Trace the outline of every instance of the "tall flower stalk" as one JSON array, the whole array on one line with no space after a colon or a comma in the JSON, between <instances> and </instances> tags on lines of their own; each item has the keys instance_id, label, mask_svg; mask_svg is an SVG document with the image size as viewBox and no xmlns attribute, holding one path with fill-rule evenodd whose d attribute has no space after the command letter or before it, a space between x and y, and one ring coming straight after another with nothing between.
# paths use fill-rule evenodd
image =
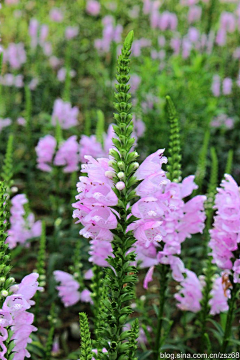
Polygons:
<instances>
[{"instance_id":1,"label":"tall flower stalk","mask_svg":"<svg viewBox=\"0 0 240 360\"><path fill-rule=\"evenodd\" d=\"M114 128L116 136L113 140L115 148L110 150L110 154L113 158L110 162L110 166L114 169L115 173L113 177L114 191L118 198L118 204L112 209L118 212L118 224L117 229L112 231L114 235L112 246L114 257L109 257L108 260L110 266L106 272L106 278L109 291L108 304L110 312L109 321L109 345L107 348L109 352L109 359L118 359L128 353L126 341L129 341L129 332L123 332L123 327L127 323L128 315L132 313L132 309L128 305L130 301L134 298L134 285L136 281L136 268L130 264L135 258L135 254L130 250L136 241L131 232L127 232L127 225L131 223L129 201L134 197L135 193L132 187L137 184L137 180L134 176L134 172L139 166L135 161L138 155L135 151L130 151L136 139L131 137L133 130L132 116L130 113L132 105L130 102L131 96L129 93L130 86L127 84L130 78L129 74L130 70L129 65L130 61L129 59L131 47L133 40L133 32L131 31L125 40L121 54L118 59L116 92L115 95L116 102L114 106L118 113L113 114L116 121Z\"/></svg>"},{"instance_id":2,"label":"tall flower stalk","mask_svg":"<svg viewBox=\"0 0 240 360\"><path fill-rule=\"evenodd\" d=\"M116 93L114 106L118 113L114 114L116 124L114 128L115 136L112 140L114 147L109 151L110 159L101 158L96 160L89 156L85 157L88 162L82 166L83 173L88 173L88 177L80 177L80 181L77 185L79 193L76 197L79 201L73 206L77 208L73 216L78 218L85 227L79 232L84 236L92 239L91 244L96 252L98 247L102 247L110 241L112 246L108 250L107 259L109 266L105 271L104 286L106 290L106 296L103 300L104 308L101 316L98 320L98 324L102 324L97 332L97 343L98 349L104 347L105 351L98 354L101 359L133 359L136 346L135 338L139 326L135 325L133 330L124 331L124 326L128 323L128 318L133 309L128 305L135 296L134 287L136 280L136 268L131 264L135 259L135 254L132 248L136 240L128 227L136 217L131 216L131 209L130 202L135 196L134 188L139 181L134 177L134 172L140 166L136 161L138 156L137 152L132 150L135 140L132 136L133 130L133 121L130 113L132 106L130 102L131 96L129 92L130 88L129 81L131 47L133 40L133 32L130 32L125 40L121 53L118 59Z\"/></svg>"}]
</instances>

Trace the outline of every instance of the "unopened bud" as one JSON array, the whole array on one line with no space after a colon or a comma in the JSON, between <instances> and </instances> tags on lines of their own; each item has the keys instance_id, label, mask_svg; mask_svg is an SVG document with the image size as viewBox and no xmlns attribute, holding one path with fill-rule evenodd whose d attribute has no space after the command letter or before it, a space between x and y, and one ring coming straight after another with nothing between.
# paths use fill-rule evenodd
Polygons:
<instances>
[{"instance_id":1,"label":"unopened bud","mask_svg":"<svg viewBox=\"0 0 240 360\"><path fill-rule=\"evenodd\" d=\"M3 297L7 297L8 295L8 291L6 290L2 290L1 293L2 298Z\"/></svg>"},{"instance_id":2,"label":"unopened bud","mask_svg":"<svg viewBox=\"0 0 240 360\"><path fill-rule=\"evenodd\" d=\"M125 170L125 165L123 161L118 161L117 166L118 164L119 169L124 170Z\"/></svg>"},{"instance_id":3,"label":"unopened bud","mask_svg":"<svg viewBox=\"0 0 240 360\"><path fill-rule=\"evenodd\" d=\"M3 284L5 281L6 280L5 277L0 277L0 284Z\"/></svg>"},{"instance_id":4,"label":"unopened bud","mask_svg":"<svg viewBox=\"0 0 240 360\"><path fill-rule=\"evenodd\" d=\"M112 179L114 177L115 173L112 171L106 171L105 174L106 177L110 179Z\"/></svg>"},{"instance_id":5,"label":"unopened bud","mask_svg":"<svg viewBox=\"0 0 240 360\"><path fill-rule=\"evenodd\" d=\"M120 180L124 179L125 175L124 172L119 172L117 175Z\"/></svg>"},{"instance_id":6,"label":"unopened bud","mask_svg":"<svg viewBox=\"0 0 240 360\"><path fill-rule=\"evenodd\" d=\"M14 186L11 188L11 192L14 193L18 192L18 187Z\"/></svg>"},{"instance_id":7,"label":"unopened bud","mask_svg":"<svg viewBox=\"0 0 240 360\"><path fill-rule=\"evenodd\" d=\"M116 184L116 188L120 191L124 189L125 187L125 183L121 181Z\"/></svg>"}]
</instances>

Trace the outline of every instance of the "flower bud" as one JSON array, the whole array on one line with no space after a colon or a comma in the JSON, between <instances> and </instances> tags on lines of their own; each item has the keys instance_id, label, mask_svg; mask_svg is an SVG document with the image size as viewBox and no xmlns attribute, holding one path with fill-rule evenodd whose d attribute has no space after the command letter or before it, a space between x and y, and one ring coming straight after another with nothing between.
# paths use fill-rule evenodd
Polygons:
<instances>
[{"instance_id":1,"label":"flower bud","mask_svg":"<svg viewBox=\"0 0 240 360\"><path fill-rule=\"evenodd\" d=\"M120 180L124 179L125 175L124 172L119 172L117 175Z\"/></svg>"},{"instance_id":2,"label":"flower bud","mask_svg":"<svg viewBox=\"0 0 240 360\"><path fill-rule=\"evenodd\" d=\"M125 170L125 165L123 161L118 161L117 166L118 164L119 169L124 170Z\"/></svg>"},{"instance_id":3,"label":"flower bud","mask_svg":"<svg viewBox=\"0 0 240 360\"><path fill-rule=\"evenodd\" d=\"M17 193L18 191L18 187L14 186L11 188L11 192L13 193Z\"/></svg>"},{"instance_id":4,"label":"flower bud","mask_svg":"<svg viewBox=\"0 0 240 360\"><path fill-rule=\"evenodd\" d=\"M125 183L121 181L116 184L116 188L120 191L124 189L125 187Z\"/></svg>"},{"instance_id":5,"label":"flower bud","mask_svg":"<svg viewBox=\"0 0 240 360\"><path fill-rule=\"evenodd\" d=\"M105 174L106 177L110 179L112 179L115 175L116 174L112 171L106 171Z\"/></svg>"},{"instance_id":6,"label":"flower bud","mask_svg":"<svg viewBox=\"0 0 240 360\"><path fill-rule=\"evenodd\" d=\"M6 290L2 290L1 293L2 298L3 297L7 297L8 295L8 291Z\"/></svg>"},{"instance_id":7,"label":"flower bud","mask_svg":"<svg viewBox=\"0 0 240 360\"><path fill-rule=\"evenodd\" d=\"M0 277L0 284L4 284L6 279L4 278L6 277Z\"/></svg>"}]
</instances>

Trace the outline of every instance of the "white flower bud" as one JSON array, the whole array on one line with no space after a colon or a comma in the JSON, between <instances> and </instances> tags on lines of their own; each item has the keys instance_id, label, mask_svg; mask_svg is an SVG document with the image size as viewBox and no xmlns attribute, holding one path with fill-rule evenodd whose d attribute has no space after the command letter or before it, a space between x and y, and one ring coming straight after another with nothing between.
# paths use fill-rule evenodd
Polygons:
<instances>
[{"instance_id":1,"label":"white flower bud","mask_svg":"<svg viewBox=\"0 0 240 360\"><path fill-rule=\"evenodd\" d=\"M119 172L117 175L120 180L124 179L125 175L124 172Z\"/></svg>"},{"instance_id":2,"label":"white flower bud","mask_svg":"<svg viewBox=\"0 0 240 360\"><path fill-rule=\"evenodd\" d=\"M2 290L1 293L2 297L7 297L9 293L8 292L7 290Z\"/></svg>"},{"instance_id":3,"label":"white flower bud","mask_svg":"<svg viewBox=\"0 0 240 360\"><path fill-rule=\"evenodd\" d=\"M124 189L125 187L125 183L121 181L116 184L116 188L120 191Z\"/></svg>"},{"instance_id":4,"label":"white flower bud","mask_svg":"<svg viewBox=\"0 0 240 360\"><path fill-rule=\"evenodd\" d=\"M112 171L106 171L105 174L106 177L110 179L112 179L114 177L115 173Z\"/></svg>"}]
</instances>

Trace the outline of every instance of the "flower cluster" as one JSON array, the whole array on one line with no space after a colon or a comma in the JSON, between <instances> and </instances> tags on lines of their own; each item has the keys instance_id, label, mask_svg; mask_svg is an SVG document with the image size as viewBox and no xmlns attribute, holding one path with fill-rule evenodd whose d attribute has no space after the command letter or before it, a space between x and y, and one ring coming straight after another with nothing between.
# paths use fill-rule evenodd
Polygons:
<instances>
[{"instance_id":1,"label":"flower cluster","mask_svg":"<svg viewBox=\"0 0 240 360\"><path fill-rule=\"evenodd\" d=\"M45 55L50 56L52 53L52 48L51 43L46 41L46 39L48 35L49 29L47 24L40 25L37 19L33 18L30 20L29 27L29 33L31 40L31 46L34 50L38 45L41 46Z\"/></svg>"},{"instance_id":2,"label":"flower cluster","mask_svg":"<svg viewBox=\"0 0 240 360\"><path fill-rule=\"evenodd\" d=\"M8 47L4 52L4 62L9 62L11 68L14 69L20 69L20 68L26 61L26 54L23 43L17 43L19 44L11 43L10 43Z\"/></svg>"},{"instance_id":3,"label":"flower cluster","mask_svg":"<svg viewBox=\"0 0 240 360\"><path fill-rule=\"evenodd\" d=\"M212 85L212 92L214 96L219 97L221 94L221 80L219 75L214 75ZM222 91L223 95L229 95L233 92L232 91L233 82L231 78L224 78L222 82Z\"/></svg>"},{"instance_id":4,"label":"flower cluster","mask_svg":"<svg viewBox=\"0 0 240 360\"><path fill-rule=\"evenodd\" d=\"M8 234L7 243L9 244L9 248L13 248L17 246L17 243L21 244L25 244L27 240L31 238L41 236L41 221L35 222L34 213L26 213L25 208L24 210L24 205L28 203L27 197L23 194L18 194L12 198L11 202L10 217L10 229L8 230Z\"/></svg>"},{"instance_id":5,"label":"flower cluster","mask_svg":"<svg viewBox=\"0 0 240 360\"><path fill-rule=\"evenodd\" d=\"M52 135L47 135L40 139L36 148L38 166L37 167L41 170L47 172L51 172L52 168L52 164L59 166L64 166L63 171L66 173L70 173L78 170L79 158L79 145L77 141L77 137L75 135L68 138L67 140L60 144L59 148L56 152L57 145L57 141ZM56 154L54 158L55 151Z\"/></svg>"},{"instance_id":6,"label":"flower cluster","mask_svg":"<svg viewBox=\"0 0 240 360\"><path fill-rule=\"evenodd\" d=\"M112 177L115 175L112 169L108 164L109 160L108 158L100 158L96 160L89 156L85 156L87 163L82 165L82 173L87 173L88 177L82 176L78 179L81 181L77 184L77 190L79 194L76 196L77 202L72 206L76 208L73 213L73 217L78 219L77 223L81 223L84 227L80 232L80 234L87 238L90 238L91 247L90 252L92 259L102 259L100 262L104 261L108 255L110 255L112 251L110 245L106 246L108 242L112 242L113 236L111 230L117 228L117 213L114 214L110 207L118 204L118 198L112 189L113 185Z\"/></svg>"},{"instance_id":7,"label":"flower cluster","mask_svg":"<svg viewBox=\"0 0 240 360\"><path fill-rule=\"evenodd\" d=\"M181 286L179 290L174 296L177 301L178 301L177 305L181 310L186 311L196 312L200 311L201 307L201 301L203 297L203 289L205 285L205 281L203 276L198 277L194 272L186 269L185 272L186 276L180 283ZM210 314L215 315L228 310L228 300L230 297L230 290L224 288L224 277L229 274L222 273L222 276L217 275L214 279L212 284L212 288L210 292L210 299L207 304L210 306Z\"/></svg>"},{"instance_id":8,"label":"flower cluster","mask_svg":"<svg viewBox=\"0 0 240 360\"><path fill-rule=\"evenodd\" d=\"M32 332L37 331L37 328L33 326L34 314L27 312L35 302L31 300L35 294L37 290L43 290L38 285L37 279L39 275L37 273L33 273L25 277L24 277L19 285L13 285L10 289L11 295L7 296L0 311L0 331L2 336L0 337L1 359L6 360L5 356L7 349L4 343L8 338L9 335L7 329L10 325L11 332L12 334L9 340L13 340L14 346L12 352L14 353L13 360L24 360L25 357L30 357L30 355L26 348L27 344L31 342L30 336Z\"/></svg>"},{"instance_id":9,"label":"flower cluster","mask_svg":"<svg viewBox=\"0 0 240 360\"><path fill-rule=\"evenodd\" d=\"M81 293L78 291L80 286L78 282L76 281L72 275L68 273L63 271L57 270L58 271L54 271L55 281L60 282L60 286L55 287L59 291L59 295L65 307L67 307L71 306L75 304L79 301L88 302L92 303L91 297L91 293L88 289L84 289Z\"/></svg>"},{"instance_id":10,"label":"flower cluster","mask_svg":"<svg viewBox=\"0 0 240 360\"><path fill-rule=\"evenodd\" d=\"M234 274L234 283L240 283L239 273L240 273L240 259L233 254L238 248L240 240L240 197L238 185L230 175L225 174L225 178L222 182L221 187L217 189L218 191L216 196L214 209L218 209L214 218L213 228L210 232L211 237L209 245L212 251L213 261L220 269L227 270L233 270Z\"/></svg>"},{"instance_id":11,"label":"flower cluster","mask_svg":"<svg viewBox=\"0 0 240 360\"><path fill-rule=\"evenodd\" d=\"M111 16L107 16L105 17L104 17L102 22L104 26L102 39L99 39L95 40L95 46L99 51L104 52L108 52L110 49L111 43L114 42L118 43L121 41L121 37L122 31L123 30L122 26L118 24L119 25L114 26L114 18Z\"/></svg>"},{"instance_id":12,"label":"flower cluster","mask_svg":"<svg viewBox=\"0 0 240 360\"><path fill-rule=\"evenodd\" d=\"M79 112L78 108L76 106L72 108L70 103L69 102L65 102L61 99L57 99L54 104L53 112L52 117L52 123L55 127L57 122L58 121L60 125L63 129L68 129L78 124L78 120L77 119Z\"/></svg>"},{"instance_id":13,"label":"flower cluster","mask_svg":"<svg viewBox=\"0 0 240 360\"><path fill-rule=\"evenodd\" d=\"M184 278L181 282L181 286L182 286L180 290L177 294L173 295L178 302L177 306L182 310L187 310L193 312L198 312L201 308L200 302L203 296L202 295L202 291L203 285L197 276L194 272L189 270L185 270L186 278Z\"/></svg>"},{"instance_id":14,"label":"flower cluster","mask_svg":"<svg viewBox=\"0 0 240 360\"><path fill-rule=\"evenodd\" d=\"M134 230L134 235L137 240L137 260L143 260L142 266L154 265L158 263L170 264L174 275L180 259L173 256L181 254L181 244L186 238L190 238L192 234L203 232L205 217L203 204L206 198L205 196L196 196L190 200L184 203L183 199L191 194L193 190L197 188L194 182L194 176L190 176L186 178L180 183L174 183L167 179L166 173L162 168L162 164L166 163L167 159L163 155L164 150L159 150L146 158L136 172L135 175L138 180L143 180L140 185L136 188L136 194L141 198L132 207L132 214L139 219L130 225L127 230ZM176 276L177 281L180 276Z\"/></svg>"}]
</instances>

